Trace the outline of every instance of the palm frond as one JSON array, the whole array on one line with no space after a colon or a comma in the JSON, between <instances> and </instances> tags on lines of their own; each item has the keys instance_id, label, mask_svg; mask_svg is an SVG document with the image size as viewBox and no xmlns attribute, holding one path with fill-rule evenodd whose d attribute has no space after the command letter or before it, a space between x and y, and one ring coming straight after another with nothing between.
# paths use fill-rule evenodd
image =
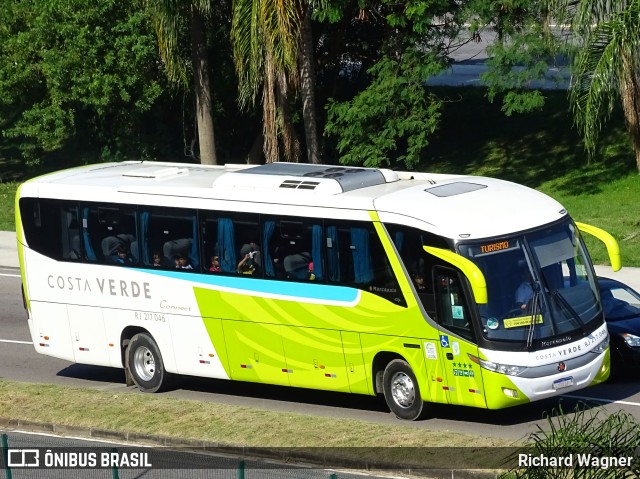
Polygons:
<instances>
[{"instance_id":1,"label":"palm frond","mask_svg":"<svg viewBox=\"0 0 640 479\"><path fill-rule=\"evenodd\" d=\"M622 1L613 5L605 0L586 0L581 6L583 10L580 15L586 16L591 12L596 23L592 26L587 26L584 18L579 19L582 23L576 31L582 37L582 43L574 62L574 77L570 93L570 98L576 123L582 135L589 155L593 156L599 135L621 96L626 76L638 74L640 43L640 0ZM625 9L610 11L620 7L620 3L625 3ZM606 9L593 14L593 10L597 7Z\"/></svg>"},{"instance_id":2,"label":"palm frond","mask_svg":"<svg viewBox=\"0 0 640 479\"><path fill-rule=\"evenodd\" d=\"M239 81L239 101L242 108L254 103L261 85L264 72L264 51L262 39L263 35L262 23L260 17L260 0L235 0L233 4L233 10L231 34L235 66Z\"/></svg>"},{"instance_id":3,"label":"palm frond","mask_svg":"<svg viewBox=\"0 0 640 479\"><path fill-rule=\"evenodd\" d=\"M183 3L178 0L146 0L146 6L151 15L152 23L158 39L159 52L165 66L169 79L174 82L184 84L188 83L188 77L185 64L182 62L178 47L181 10Z\"/></svg>"}]
</instances>

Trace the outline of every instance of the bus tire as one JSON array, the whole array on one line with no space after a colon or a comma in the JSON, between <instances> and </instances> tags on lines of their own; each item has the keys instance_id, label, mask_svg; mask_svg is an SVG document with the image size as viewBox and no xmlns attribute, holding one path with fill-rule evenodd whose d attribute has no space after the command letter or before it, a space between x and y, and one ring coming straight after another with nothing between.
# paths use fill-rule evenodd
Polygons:
<instances>
[{"instance_id":1,"label":"bus tire","mask_svg":"<svg viewBox=\"0 0 640 479\"><path fill-rule=\"evenodd\" d=\"M159 392L167 388L170 378L170 374L165 371L160 351L154 339L149 335L145 333L138 333L130 340L127 350L127 362L129 371L135 385L143 392L152 393Z\"/></svg>"},{"instance_id":2,"label":"bus tire","mask_svg":"<svg viewBox=\"0 0 640 479\"><path fill-rule=\"evenodd\" d=\"M394 359L385 368L383 376L383 390L386 403L393 414L400 419L409 420L416 420L420 418L423 412L424 406L420 393L418 384L415 376L410 366L406 361L399 359Z\"/></svg>"}]
</instances>

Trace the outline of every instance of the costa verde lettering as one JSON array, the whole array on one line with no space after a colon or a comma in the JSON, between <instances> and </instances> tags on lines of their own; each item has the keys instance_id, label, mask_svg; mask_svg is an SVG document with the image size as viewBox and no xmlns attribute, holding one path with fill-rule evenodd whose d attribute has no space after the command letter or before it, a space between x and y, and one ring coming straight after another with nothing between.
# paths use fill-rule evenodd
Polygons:
<instances>
[{"instance_id":1,"label":"costa verde lettering","mask_svg":"<svg viewBox=\"0 0 640 479\"><path fill-rule=\"evenodd\" d=\"M47 280L48 288L68 291L89 292L98 291L104 295L136 298L143 297L147 299L151 299L150 286L148 282L139 283L135 281L130 281L101 278L95 278L95 283L85 278L77 277L48 275Z\"/></svg>"}]
</instances>

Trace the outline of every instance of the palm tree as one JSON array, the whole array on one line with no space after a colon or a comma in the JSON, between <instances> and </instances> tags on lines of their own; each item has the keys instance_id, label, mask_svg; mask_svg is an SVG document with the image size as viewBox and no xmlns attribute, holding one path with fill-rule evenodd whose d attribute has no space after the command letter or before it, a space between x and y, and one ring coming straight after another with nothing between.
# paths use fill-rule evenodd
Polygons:
<instances>
[{"instance_id":1,"label":"palm tree","mask_svg":"<svg viewBox=\"0 0 640 479\"><path fill-rule=\"evenodd\" d=\"M572 29L578 41L578 50L574 60L575 76L570 93L570 97L576 122L583 136L588 153L593 156L600 131L610 116L617 102L621 101L627 130L630 136L634 150L637 169L640 170L640 0L582 0L578 6L572 21Z\"/></svg>"},{"instance_id":2,"label":"palm tree","mask_svg":"<svg viewBox=\"0 0 640 479\"><path fill-rule=\"evenodd\" d=\"M291 122L290 101L291 93L300 88L303 109L308 161L319 162L319 146L315 116L314 74L313 69L313 43L311 35L311 3L307 0L235 0L233 5L232 40L240 90L239 100L242 107L254 104L261 86L262 90L264 151L267 162L277 161L280 157L280 142L284 148L284 157L289 161L297 161L299 147Z\"/></svg>"},{"instance_id":3,"label":"palm tree","mask_svg":"<svg viewBox=\"0 0 640 479\"><path fill-rule=\"evenodd\" d=\"M314 90L315 86L314 49L312 30L311 17L312 9L302 1L301 6L300 41L299 44L299 57L298 61L300 82L300 89L302 105L302 113L305 132L307 159L309 163L321 163L321 158L316 118L315 99L315 95Z\"/></svg>"},{"instance_id":4,"label":"palm tree","mask_svg":"<svg viewBox=\"0 0 640 479\"><path fill-rule=\"evenodd\" d=\"M169 79L184 86L188 85L188 75L183 60L180 56L178 44L180 39L180 25L183 18L187 15L190 27L191 57L191 62L193 70L193 85L196 101L196 114L200 156L201 164L217 164L212 110L211 87L207 49L205 20L211 9L209 0L193 0L189 2L184 2L177 0L147 0L147 6L151 14L154 27L156 31L161 56L166 67Z\"/></svg>"}]
</instances>

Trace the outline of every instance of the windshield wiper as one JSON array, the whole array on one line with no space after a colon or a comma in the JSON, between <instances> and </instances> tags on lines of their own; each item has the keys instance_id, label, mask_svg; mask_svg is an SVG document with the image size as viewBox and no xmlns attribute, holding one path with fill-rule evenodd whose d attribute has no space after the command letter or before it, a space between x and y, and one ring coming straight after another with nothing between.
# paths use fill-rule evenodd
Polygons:
<instances>
[{"instance_id":1,"label":"windshield wiper","mask_svg":"<svg viewBox=\"0 0 640 479\"><path fill-rule=\"evenodd\" d=\"M558 289L554 289L550 292L552 296L563 311L565 312L569 319L574 321L579 328L585 325L580 321L580 318L578 314L575 310L563 296Z\"/></svg>"},{"instance_id":2,"label":"windshield wiper","mask_svg":"<svg viewBox=\"0 0 640 479\"><path fill-rule=\"evenodd\" d=\"M533 341L534 334L536 322L536 317L540 308L539 302L540 294L540 286L536 280L532 285L534 290L531 301L532 305L531 318L527 335L526 347L529 349L531 348Z\"/></svg>"}]
</instances>

